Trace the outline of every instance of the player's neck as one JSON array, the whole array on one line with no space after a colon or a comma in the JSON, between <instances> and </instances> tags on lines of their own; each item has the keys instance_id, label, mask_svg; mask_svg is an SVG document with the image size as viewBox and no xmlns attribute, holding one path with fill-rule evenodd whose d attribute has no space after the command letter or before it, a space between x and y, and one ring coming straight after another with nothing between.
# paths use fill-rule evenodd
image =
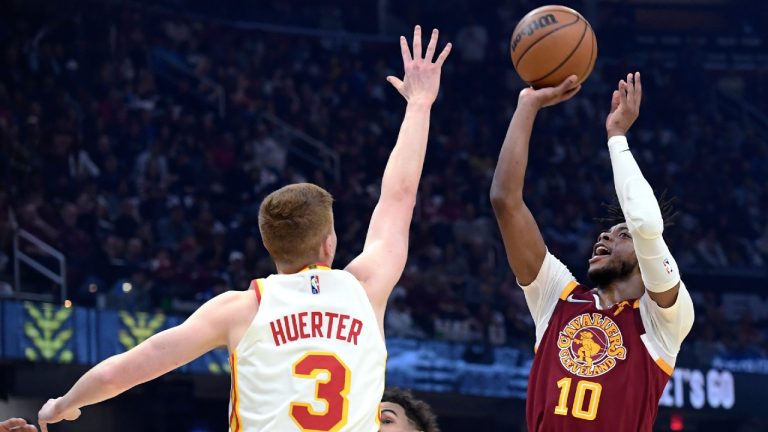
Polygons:
<instances>
[{"instance_id":1,"label":"player's neck","mask_svg":"<svg viewBox=\"0 0 768 432\"><path fill-rule=\"evenodd\" d=\"M597 291L601 304L602 308L607 309L620 302L640 298L643 294L645 290L641 277L637 274L624 279L618 279L606 284L597 287Z\"/></svg>"},{"instance_id":2,"label":"player's neck","mask_svg":"<svg viewBox=\"0 0 768 432\"><path fill-rule=\"evenodd\" d=\"M313 266L322 266L329 267L324 261L318 260L313 260L312 262L301 264L291 264L293 265L277 264L276 262L276 269L278 274L293 274L298 273L305 269L309 268Z\"/></svg>"}]
</instances>

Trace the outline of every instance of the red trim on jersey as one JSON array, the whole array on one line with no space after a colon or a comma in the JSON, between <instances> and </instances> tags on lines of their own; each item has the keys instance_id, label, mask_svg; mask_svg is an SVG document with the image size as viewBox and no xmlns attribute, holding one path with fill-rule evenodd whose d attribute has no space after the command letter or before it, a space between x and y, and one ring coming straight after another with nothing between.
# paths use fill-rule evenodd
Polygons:
<instances>
[{"instance_id":1,"label":"red trim on jersey","mask_svg":"<svg viewBox=\"0 0 768 432\"><path fill-rule=\"evenodd\" d=\"M255 279L251 281L251 285L249 289L252 289L256 294L256 301L258 301L260 305L261 303L261 279Z\"/></svg>"}]
</instances>

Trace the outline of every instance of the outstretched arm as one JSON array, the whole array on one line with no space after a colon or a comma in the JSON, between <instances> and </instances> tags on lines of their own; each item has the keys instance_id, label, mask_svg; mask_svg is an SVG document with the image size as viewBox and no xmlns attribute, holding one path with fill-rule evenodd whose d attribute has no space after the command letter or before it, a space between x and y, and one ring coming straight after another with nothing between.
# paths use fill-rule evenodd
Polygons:
<instances>
[{"instance_id":1,"label":"outstretched arm","mask_svg":"<svg viewBox=\"0 0 768 432\"><path fill-rule=\"evenodd\" d=\"M412 57L405 37L401 37L400 42L405 71L403 81L391 76L386 78L407 101L406 111L397 142L388 160L382 180L381 194L371 219L363 252L348 265L346 270L353 274L364 286L381 324L389 295L402 274L407 259L409 231L427 145L431 107L437 96L440 82L441 68L451 49L451 44L447 44L436 60L432 62L437 44L438 30L434 29L424 58L422 57L421 28L415 26Z\"/></svg>"},{"instance_id":2,"label":"outstretched arm","mask_svg":"<svg viewBox=\"0 0 768 432\"><path fill-rule=\"evenodd\" d=\"M546 247L539 229L530 211L523 200L523 188L525 172L527 166L529 142L535 118L540 109L570 99L579 91L580 86L576 85L577 79L572 75L557 87L535 90L531 88L524 89L520 94L517 108L510 123L499 157L494 175L490 193L491 202L500 228L508 260L513 272L521 285L526 286L533 282L542 266L546 252Z\"/></svg>"},{"instance_id":3,"label":"outstretched arm","mask_svg":"<svg viewBox=\"0 0 768 432\"><path fill-rule=\"evenodd\" d=\"M658 203L650 185L644 177L630 151L625 135L638 116L642 95L641 73L627 74L627 79L619 82L618 88L612 95L611 110L606 120L608 142L616 192L629 230L632 235L635 250L644 284L650 298L662 308L667 308L675 304L680 286L680 275L675 261L662 236L664 224Z\"/></svg>"},{"instance_id":4,"label":"outstretched arm","mask_svg":"<svg viewBox=\"0 0 768 432\"><path fill-rule=\"evenodd\" d=\"M47 432L47 424L54 423L64 420L76 420L80 415L80 408L112 398L137 385L149 381L186 364L214 348L229 345L229 329L234 321L241 322L237 315L243 312L243 298L251 292L233 292L221 294L203 305L182 324L157 334L127 352L113 356L101 362L81 377L68 393L58 399L51 399L43 406L38 415L38 420L42 431Z\"/></svg>"}]
</instances>

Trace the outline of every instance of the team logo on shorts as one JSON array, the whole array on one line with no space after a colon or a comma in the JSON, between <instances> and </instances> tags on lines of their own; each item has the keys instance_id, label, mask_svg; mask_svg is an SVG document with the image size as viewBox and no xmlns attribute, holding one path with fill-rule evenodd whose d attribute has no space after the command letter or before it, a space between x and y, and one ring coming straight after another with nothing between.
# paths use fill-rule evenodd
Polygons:
<instances>
[{"instance_id":1,"label":"team logo on shorts","mask_svg":"<svg viewBox=\"0 0 768 432\"><path fill-rule=\"evenodd\" d=\"M319 294L320 290L320 287L319 276L314 274L310 276L310 282L311 290L312 294Z\"/></svg>"},{"instance_id":2,"label":"team logo on shorts","mask_svg":"<svg viewBox=\"0 0 768 432\"><path fill-rule=\"evenodd\" d=\"M573 374L583 377L599 376L608 372L616 365L618 360L626 360L627 351L623 344L623 339L619 328L610 318L598 313L586 313L573 318L560 332L558 338L559 358L564 368Z\"/></svg>"}]
</instances>

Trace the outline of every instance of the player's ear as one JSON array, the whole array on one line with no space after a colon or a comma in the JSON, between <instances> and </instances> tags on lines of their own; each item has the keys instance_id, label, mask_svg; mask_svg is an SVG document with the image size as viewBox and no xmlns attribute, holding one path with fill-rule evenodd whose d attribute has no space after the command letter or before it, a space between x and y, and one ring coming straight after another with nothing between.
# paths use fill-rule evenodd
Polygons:
<instances>
[{"instance_id":1,"label":"player's ear","mask_svg":"<svg viewBox=\"0 0 768 432\"><path fill-rule=\"evenodd\" d=\"M320 254L321 261L327 261L335 255L336 244L337 240L336 235L334 230L330 230L332 231L325 237L320 246Z\"/></svg>"}]
</instances>

